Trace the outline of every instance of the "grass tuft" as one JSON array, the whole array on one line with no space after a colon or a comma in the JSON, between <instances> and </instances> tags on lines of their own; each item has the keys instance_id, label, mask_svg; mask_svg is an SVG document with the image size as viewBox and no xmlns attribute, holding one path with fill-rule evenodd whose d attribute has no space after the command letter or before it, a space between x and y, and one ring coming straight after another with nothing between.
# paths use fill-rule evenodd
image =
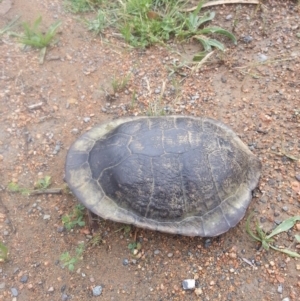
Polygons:
<instances>
[{"instance_id":1,"label":"grass tuft","mask_svg":"<svg viewBox=\"0 0 300 301\"><path fill-rule=\"evenodd\" d=\"M300 221L300 216L296 216L289 218L285 220L279 225L269 234L266 233L261 227L257 221L255 226L256 232L256 234L252 233L254 232L250 229L250 220L252 216L252 214L251 213L247 219L246 226L246 230L249 235L255 240L261 243L262 247L266 250L272 249L283 253L288 255L288 256L300 258L300 254L296 252L292 251L288 249L284 249L278 248L273 245L274 239L273 237L283 232L287 231L293 227L297 221ZM300 240L300 236L299 235L295 235L295 241L299 241Z\"/></svg>"}]
</instances>

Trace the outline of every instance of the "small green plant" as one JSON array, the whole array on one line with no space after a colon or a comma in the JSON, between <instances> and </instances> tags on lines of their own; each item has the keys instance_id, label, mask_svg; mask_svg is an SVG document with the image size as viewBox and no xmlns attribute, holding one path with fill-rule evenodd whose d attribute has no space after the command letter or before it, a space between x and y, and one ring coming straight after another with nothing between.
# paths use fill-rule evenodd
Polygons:
<instances>
[{"instance_id":1,"label":"small green plant","mask_svg":"<svg viewBox=\"0 0 300 301\"><path fill-rule=\"evenodd\" d=\"M135 255L137 254L140 249L141 251L142 245L140 242L133 242L128 244L128 248L131 252L132 253Z\"/></svg>"},{"instance_id":2,"label":"small green plant","mask_svg":"<svg viewBox=\"0 0 300 301\"><path fill-rule=\"evenodd\" d=\"M45 177L38 180L35 184L35 188L38 189L46 189L50 187L51 183L51 176L45 176Z\"/></svg>"},{"instance_id":3,"label":"small green plant","mask_svg":"<svg viewBox=\"0 0 300 301\"><path fill-rule=\"evenodd\" d=\"M62 22L58 21L52 24L45 33L44 33L38 29L41 23L42 19L42 17L38 17L40 18L36 19L31 27L29 23L25 22L23 24L24 31L23 35L14 34L19 37L19 39L20 43L36 48L41 49L40 54L40 64L42 64L43 63L46 52L47 47L50 45L54 38L57 30L61 23Z\"/></svg>"},{"instance_id":4,"label":"small green plant","mask_svg":"<svg viewBox=\"0 0 300 301\"><path fill-rule=\"evenodd\" d=\"M99 232L98 234L94 234L90 241L89 240L89 245L91 245L93 247L100 245L103 242L102 237L101 239Z\"/></svg>"},{"instance_id":5,"label":"small green plant","mask_svg":"<svg viewBox=\"0 0 300 301\"><path fill-rule=\"evenodd\" d=\"M75 250L75 254L73 257L69 252L65 252L61 254L60 259L62 263L63 267L68 267L69 271L74 271L75 266L78 262L78 261L82 259L82 256L85 250L85 246L84 243L80 243L76 248Z\"/></svg>"},{"instance_id":6,"label":"small green plant","mask_svg":"<svg viewBox=\"0 0 300 301\"><path fill-rule=\"evenodd\" d=\"M93 31L97 34L101 33L105 28L109 27L109 24L107 14L102 10L98 10L98 12L96 18L90 21L86 21L88 28L88 30Z\"/></svg>"},{"instance_id":7,"label":"small green plant","mask_svg":"<svg viewBox=\"0 0 300 301\"><path fill-rule=\"evenodd\" d=\"M6 245L4 243L0 242L0 262L3 262L7 261L8 257L8 249Z\"/></svg>"},{"instance_id":8,"label":"small green plant","mask_svg":"<svg viewBox=\"0 0 300 301\"><path fill-rule=\"evenodd\" d=\"M10 182L8 185L7 189L11 192L17 193L21 193L22 195L27 196L30 194L30 190L27 188L22 187L18 184L13 182Z\"/></svg>"},{"instance_id":9,"label":"small green plant","mask_svg":"<svg viewBox=\"0 0 300 301\"><path fill-rule=\"evenodd\" d=\"M261 243L262 247L266 250L272 249L286 254L292 257L300 257L300 254L296 252L286 249L277 248L272 244L274 241L273 237L278 234L287 231L293 227L297 221L300 221L300 216L296 216L289 218L285 220L279 225L269 234L266 233L261 227L257 221L256 224L256 231L257 235L254 234L250 228L250 220L252 216L252 214L251 213L247 219L246 226L246 230L249 235L255 240ZM300 240L300 235L295 235L295 240L299 242Z\"/></svg>"},{"instance_id":10,"label":"small green plant","mask_svg":"<svg viewBox=\"0 0 300 301\"><path fill-rule=\"evenodd\" d=\"M131 230L131 225L126 224L122 226L122 227L115 231L115 233L116 233L123 230L125 235L126 235L126 236L130 234Z\"/></svg>"},{"instance_id":11,"label":"small green plant","mask_svg":"<svg viewBox=\"0 0 300 301\"><path fill-rule=\"evenodd\" d=\"M85 226L85 222L83 220L84 216L84 212L85 208L83 205L79 204L77 204L73 209L71 213L69 214L67 214L62 217L62 221L64 225L67 230L70 230L77 226L81 227Z\"/></svg>"},{"instance_id":12,"label":"small green plant","mask_svg":"<svg viewBox=\"0 0 300 301\"><path fill-rule=\"evenodd\" d=\"M113 77L112 83L112 87L114 92L115 93L123 91L126 87L130 78L130 76L129 74L120 78Z\"/></svg>"},{"instance_id":13,"label":"small green plant","mask_svg":"<svg viewBox=\"0 0 300 301\"><path fill-rule=\"evenodd\" d=\"M72 13L76 13L93 11L98 7L105 1L101 0L70 0L65 2L66 8L72 12Z\"/></svg>"},{"instance_id":14,"label":"small green plant","mask_svg":"<svg viewBox=\"0 0 300 301\"><path fill-rule=\"evenodd\" d=\"M37 28L41 25L42 17L39 17L39 18L35 20L32 27L31 27L29 23L25 22L23 23L24 33L20 38L20 42L23 44L38 48L44 48L50 45L50 44L55 36L56 32L58 28L61 24L60 20L56 22L51 25L45 34Z\"/></svg>"}]
</instances>

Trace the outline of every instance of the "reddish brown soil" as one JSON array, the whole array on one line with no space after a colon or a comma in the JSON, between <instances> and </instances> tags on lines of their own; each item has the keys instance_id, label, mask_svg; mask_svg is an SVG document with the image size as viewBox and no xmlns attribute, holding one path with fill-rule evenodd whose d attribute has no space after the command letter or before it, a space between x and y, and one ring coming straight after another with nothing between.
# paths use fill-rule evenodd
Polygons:
<instances>
[{"instance_id":1,"label":"reddish brown soil","mask_svg":"<svg viewBox=\"0 0 300 301\"><path fill-rule=\"evenodd\" d=\"M62 21L58 36L60 41L48 50L44 64L39 64L37 50L22 49L15 38L5 34L0 37L0 179L1 240L9 247L9 260L0 266L0 300L81 300L265 300L299 300L300 282L300 261L278 252L261 250L245 231L245 218L236 227L220 237L211 240L170 235L138 229L137 235L142 247L136 256L127 247L133 240L134 228L128 235L118 223L100 220L95 233L103 240L99 246L93 247L89 245L72 273L61 265L60 256L65 250L73 254L79 242L88 242L90 233L88 228L59 232L63 215L70 213L77 202L71 194L27 196L7 191L8 184L15 181L19 186L32 188L37 179L48 175L52 176L52 187L63 187L64 165L67 149L79 135L98 123L126 115L156 114L165 109L169 113L213 117L231 126L260 159L263 166L261 179L246 216L252 211L265 230L272 230L276 224L293 215L300 215L300 163L285 156L300 157L300 7L293 1L264 1L263 5L231 5L214 7L216 18L212 24L233 30L239 41L237 47L224 39L228 50L224 53L215 53L200 70L185 68L170 76L173 59L187 60L198 46L169 44L167 49L159 45L146 50L132 50L109 31L100 38L87 31L74 15L65 11L61 1L15 0L7 13L0 16L0 29L17 15L21 15L21 21L33 21L41 14L45 28L58 19ZM293 238L300 226L296 226L287 233L278 236L276 244L298 250ZM128 74L130 78L126 89L114 95L112 88L113 77L120 78ZM184 291L181 284L183 279L196 279L196 290ZM92 288L100 284L104 288L100 297L92 297ZM13 298L11 288L17 288L18 296ZM20 282L23 275L28 275L27 283ZM245 43L246 37L251 35L252 41ZM30 109L30 105L39 104L38 108ZM268 60L260 63L263 54ZM129 265L123 265L124 259L128 259ZM234 17L226 22L229 13ZM21 33L21 26L13 29ZM162 86L165 93L160 98ZM88 123L83 120L90 116Z\"/></svg>"}]
</instances>

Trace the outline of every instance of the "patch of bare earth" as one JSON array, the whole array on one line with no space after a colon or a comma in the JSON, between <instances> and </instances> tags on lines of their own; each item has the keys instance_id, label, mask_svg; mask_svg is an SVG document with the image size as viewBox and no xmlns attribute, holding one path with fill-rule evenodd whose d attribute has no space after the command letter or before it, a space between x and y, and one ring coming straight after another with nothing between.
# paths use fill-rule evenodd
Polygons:
<instances>
[{"instance_id":1,"label":"patch of bare earth","mask_svg":"<svg viewBox=\"0 0 300 301\"><path fill-rule=\"evenodd\" d=\"M173 60L191 57L191 51L195 51L195 45L169 45L168 49L158 46L145 50L132 50L109 32L101 38L89 33L72 14L65 11L60 1L15 0L10 10L0 18L0 29L17 15L21 15L21 21L32 21L41 15L46 26L58 19L63 21L58 34L59 43L48 49L44 64L38 64L38 51L30 49L23 50L15 38L5 35L0 37L0 203L1 240L9 247L9 261L0 265L0 300L232 300L299 300L300 282L300 261L274 251L264 251L246 235L244 218L236 227L220 237L211 239L189 238L138 229L138 239L142 247L134 256L128 248L134 235L125 233L121 224L100 220L97 231L103 242L97 247L88 247L72 273L61 265L60 256L65 250L73 254L79 242L87 242L91 236L88 228L62 232L62 215L69 213L77 202L70 194L27 196L7 191L8 183L15 182L24 187L32 187L37 179L50 174L53 181L52 187L63 186L65 154L72 142L81 134L98 123L122 116L164 113L214 117L229 125L261 160L263 167L261 179L247 214L252 211L265 230L269 230L288 217L300 214L300 163L285 156L300 158L300 49L299 40L300 9L294 1L264 1L264 5L223 5L215 7L216 17L213 23L233 31L239 40L237 47L224 40L229 49L224 53L215 53L201 70L184 68L174 72ZM276 245L297 248L290 240L299 229L299 225L279 236ZM112 79L130 75L129 83L124 90L117 93L112 92ZM196 279L196 290L182 290L183 279ZM92 288L99 285L104 289L99 297L93 297Z\"/></svg>"}]
</instances>

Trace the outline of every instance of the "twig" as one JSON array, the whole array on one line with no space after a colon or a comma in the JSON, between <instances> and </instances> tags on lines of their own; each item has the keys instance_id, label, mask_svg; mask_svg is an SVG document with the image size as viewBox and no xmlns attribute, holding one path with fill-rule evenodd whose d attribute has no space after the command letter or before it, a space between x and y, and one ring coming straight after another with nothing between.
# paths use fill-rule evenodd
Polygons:
<instances>
[{"instance_id":1,"label":"twig","mask_svg":"<svg viewBox=\"0 0 300 301\"><path fill-rule=\"evenodd\" d=\"M43 103L44 102L39 102L41 103L31 104L33 105L28 105L27 108L31 110L37 109L41 107L42 107Z\"/></svg>"},{"instance_id":2,"label":"twig","mask_svg":"<svg viewBox=\"0 0 300 301\"><path fill-rule=\"evenodd\" d=\"M237 4L235 3L242 4L259 4L259 0L216 0L218 1L213 1L203 4L202 8L226 4ZM185 12L190 12L196 10L197 6L194 7L182 10L180 11Z\"/></svg>"},{"instance_id":3,"label":"twig","mask_svg":"<svg viewBox=\"0 0 300 301\"><path fill-rule=\"evenodd\" d=\"M280 156L284 156L291 160L295 161L299 161L300 159L286 153L285 151L281 150L282 151L278 152L271 151L272 153L277 155Z\"/></svg>"},{"instance_id":4,"label":"twig","mask_svg":"<svg viewBox=\"0 0 300 301\"><path fill-rule=\"evenodd\" d=\"M51 188L49 189L42 189L30 191L29 194L30 196L44 194L61 194L63 190L63 188Z\"/></svg>"},{"instance_id":5,"label":"twig","mask_svg":"<svg viewBox=\"0 0 300 301\"><path fill-rule=\"evenodd\" d=\"M214 52L215 51L212 51L209 53L198 63L197 64L196 66L192 67L192 72L198 71L201 66L205 63L206 63L207 60L211 57Z\"/></svg>"}]
</instances>

